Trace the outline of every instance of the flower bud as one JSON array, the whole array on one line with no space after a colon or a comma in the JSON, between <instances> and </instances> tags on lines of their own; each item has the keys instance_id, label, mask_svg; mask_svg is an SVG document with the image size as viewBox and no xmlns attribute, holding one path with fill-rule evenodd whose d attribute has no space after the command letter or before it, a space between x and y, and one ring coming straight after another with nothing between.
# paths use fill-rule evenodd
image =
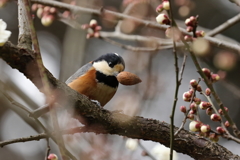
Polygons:
<instances>
[{"instance_id":1,"label":"flower bud","mask_svg":"<svg viewBox=\"0 0 240 160\"><path fill-rule=\"evenodd\" d=\"M50 155L49 153L48 160L58 160L58 158L56 154L51 153Z\"/></svg>"},{"instance_id":2,"label":"flower bud","mask_svg":"<svg viewBox=\"0 0 240 160\"><path fill-rule=\"evenodd\" d=\"M211 74L211 78L213 82L217 82L220 78L221 77L217 74Z\"/></svg>"},{"instance_id":3,"label":"flower bud","mask_svg":"<svg viewBox=\"0 0 240 160\"><path fill-rule=\"evenodd\" d=\"M194 102L193 101L190 105L190 108L193 110L197 110L197 106L198 107L196 103Z\"/></svg>"},{"instance_id":4,"label":"flower bud","mask_svg":"<svg viewBox=\"0 0 240 160\"><path fill-rule=\"evenodd\" d=\"M213 133L209 135L209 139L214 142L218 142L219 140L219 136L217 134Z\"/></svg>"},{"instance_id":5,"label":"flower bud","mask_svg":"<svg viewBox=\"0 0 240 160\"><path fill-rule=\"evenodd\" d=\"M31 6L31 10L34 12L37 11L38 7L38 5L36 3Z\"/></svg>"},{"instance_id":6,"label":"flower bud","mask_svg":"<svg viewBox=\"0 0 240 160\"><path fill-rule=\"evenodd\" d=\"M139 140L135 139L128 138L126 142L126 148L130 149L128 150L132 150L132 151L137 149L138 145L138 141Z\"/></svg>"},{"instance_id":7,"label":"flower bud","mask_svg":"<svg viewBox=\"0 0 240 160\"><path fill-rule=\"evenodd\" d=\"M193 78L190 82L190 84L194 89L198 84L198 82L194 79Z\"/></svg>"},{"instance_id":8,"label":"flower bud","mask_svg":"<svg viewBox=\"0 0 240 160\"><path fill-rule=\"evenodd\" d=\"M161 3L156 9L156 10L157 13L161 13L164 9L163 10L163 5Z\"/></svg>"},{"instance_id":9,"label":"flower bud","mask_svg":"<svg viewBox=\"0 0 240 160\"><path fill-rule=\"evenodd\" d=\"M201 102L201 99L195 97L194 100L194 101L198 106Z\"/></svg>"},{"instance_id":10,"label":"flower bud","mask_svg":"<svg viewBox=\"0 0 240 160\"><path fill-rule=\"evenodd\" d=\"M169 1L163 1L162 3L163 9L168 10L170 9L170 5Z\"/></svg>"},{"instance_id":11,"label":"flower bud","mask_svg":"<svg viewBox=\"0 0 240 160\"><path fill-rule=\"evenodd\" d=\"M192 36L188 35L185 35L184 38L184 40L188 42L193 41L193 40Z\"/></svg>"},{"instance_id":12,"label":"flower bud","mask_svg":"<svg viewBox=\"0 0 240 160\"><path fill-rule=\"evenodd\" d=\"M223 111L224 110L220 109L218 111L219 114L223 115ZM227 113L228 112L228 108L226 107L224 107L224 109Z\"/></svg>"},{"instance_id":13,"label":"flower bud","mask_svg":"<svg viewBox=\"0 0 240 160\"><path fill-rule=\"evenodd\" d=\"M211 129L209 125L202 125L200 129L201 131L201 132L205 133L210 131Z\"/></svg>"},{"instance_id":14,"label":"flower bud","mask_svg":"<svg viewBox=\"0 0 240 160\"><path fill-rule=\"evenodd\" d=\"M54 7L51 7L49 10L50 13L55 14L57 11L58 10Z\"/></svg>"},{"instance_id":15,"label":"flower bud","mask_svg":"<svg viewBox=\"0 0 240 160\"><path fill-rule=\"evenodd\" d=\"M196 27L197 21L196 17L192 16L191 17L185 20L186 27L187 26L189 26Z\"/></svg>"},{"instance_id":16,"label":"flower bud","mask_svg":"<svg viewBox=\"0 0 240 160\"><path fill-rule=\"evenodd\" d=\"M91 28L92 27L96 27L97 25L97 21L94 19L92 19L89 24Z\"/></svg>"},{"instance_id":17,"label":"flower bud","mask_svg":"<svg viewBox=\"0 0 240 160\"><path fill-rule=\"evenodd\" d=\"M48 11L49 13L50 7L49 6L44 6L43 11L47 13Z\"/></svg>"},{"instance_id":18,"label":"flower bud","mask_svg":"<svg viewBox=\"0 0 240 160\"><path fill-rule=\"evenodd\" d=\"M202 101L199 106L202 110L204 110L212 106L211 103L203 101Z\"/></svg>"},{"instance_id":19,"label":"flower bud","mask_svg":"<svg viewBox=\"0 0 240 160\"><path fill-rule=\"evenodd\" d=\"M205 74L207 78L210 78L211 74L211 71L207 68L202 68L203 73Z\"/></svg>"},{"instance_id":20,"label":"flower bud","mask_svg":"<svg viewBox=\"0 0 240 160\"><path fill-rule=\"evenodd\" d=\"M41 18L41 22L43 25L47 27L48 26L50 26L53 22L55 18L53 15L46 15Z\"/></svg>"},{"instance_id":21,"label":"flower bud","mask_svg":"<svg viewBox=\"0 0 240 160\"><path fill-rule=\"evenodd\" d=\"M212 91L208 88L206 88L205 93L207 96L210 96L211 92Z\"/></svg>"},{"instance_id":22,"label":"flower bud","mask_svg":"<svg viewBox=\"0 0 240 160\"><path fill-rule=\"evenodd\" d=\"M41 19L43 15L43 8L38 8L36 13L37 17Z\"/></svg>"},{"instance_id":23,"label":"flower bud","mask_svg":"<svg viewBox=\"0 0 240 160\"><path fill-rule=\"evenodd\" d=\"M205 36L205 32L203 31L196 31L196 36L199 37L204 37Z\"/></svg>"},{"instance_id":24,"label":"flower bud","mask_svg":"<svg viewBox=\"0 0 240 160\"><path fill-rule=\"evenodd\" d=\"M192 114L188 114L187 118L191 120L194 120L194 115Z\"/></svg>"},{"instance_id":25,"label":"flower bud","mask_svg":"<svg viewBox=\"0 0 240 160\"><path fill-rule=\"evenodd\" d=\"M186 106L180 106L180 110L181 112L186 113Z\"/></svg>"},{"instance_id":26,"label":"flower bud","mask_svg":"<svg viewBox=\"0 0 240 160\"><path fill-rule=\"evenodd\" d=\"M212 114L210 117L212 121L221 121L221 117L220 116L216 114Z\"/></svg>"},{"instance_id":27,"label":"flower bud","mask_svg":"<svg viewBox=\"0 0 240 160\"><path fill-rule=\"evenodd\" d=\"M222 127L217 127L216 129L218 133L223 134L226 132Z\"/></svg>"},{"instance_id":28,"label":"flower bud","mask_svg":"<svg viewBox=\"0 0 240 160\"><path fill-rule=\"evenodd\" d=\"M196 114L196 111L198 110L191 110L190 109L189 114L193 114L192 115Z\"/></svg>"},{"instance_id":29,"label":"flower bud","mask_svg":"<svg viewBox=\"0 0 240 160\"><path fill-rule=\"evenodd\" d=\"M191 121L189 124L189 130L195 132L199 131L201 127L201 122L195 121Z\"/></svg>"},{"instance_id":30,"label":"flower bud","mask_svg":"<svg viewBox=\"0 0 240 160\"><path fill-rule=\"evenodd\" d=\"M206 109L206 114L210 116L211 114L212 116L213 111L214 110L210 107Z\"/></svg>"},{"instance_id":31,"label":"flower bud","mask_svg":"<svg viewBox=\"0 0 240 160\"><path fill-rule=\"evenodd\" d=\"M196 89L198 92L202 92L202 89L200 85L197 85Z\"/></svg>"},{"instance_id":32,"label":"flower bud","mask_svg":"<svg viewBox=\"0 0 240 160\"><path fill-rule=\"evenodd\" d=\"M227 121L224 123L225 127L229 127L230 125L229 121Z\"/></svg>"},{"instance_id":33,"label":"flower bud","mask_svg":"<svg viewBox=\"0 0 240 160\"><path fill-rule=\"evenodd\" d=\"M191 99L192 94L188 92L184 92L183 95L183 99L184 101L189 102Z\"/></svg>"},{"instance_id":34,"label":"flower bud","mask_svg":"<svg viewBox=\"0 0 240 160\"><path fill-rule=\"evenodd\" d=\"M160 24L164 24L169 25L170 23L170 21L167 15L163 14L159 14L156 18L156 21Z\"/></svg>"},{"instance_id":35,"label":"flower bud","mask_svg":"<svg viewBox=\"0 0 240 160\"><path fill-rule=\"evenodd\" d=\"M193 27L191 26L187 26L186 31L188 32L192 32L193 31Z\"/></svg>"}]
</instances>

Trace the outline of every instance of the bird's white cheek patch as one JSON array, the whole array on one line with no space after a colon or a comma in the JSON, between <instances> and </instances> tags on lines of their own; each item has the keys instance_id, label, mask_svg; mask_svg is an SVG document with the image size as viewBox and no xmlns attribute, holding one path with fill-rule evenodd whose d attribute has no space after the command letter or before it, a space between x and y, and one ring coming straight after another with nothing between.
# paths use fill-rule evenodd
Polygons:
<instances>
[{"instance_id":1,"label":"bird's white cheek patch","mask_svg":"<svg viewBox=\"0 0 240 160\"><path fill-rule=\"evenodd\" d=\"M110 67L109 66L107 62L105 61L101 61L99 62L95 62L93 63L93 67L98 71L102 72L104 74L109 76L110 75L114 75L114 70Z\"/></svg>"}]
</instances>

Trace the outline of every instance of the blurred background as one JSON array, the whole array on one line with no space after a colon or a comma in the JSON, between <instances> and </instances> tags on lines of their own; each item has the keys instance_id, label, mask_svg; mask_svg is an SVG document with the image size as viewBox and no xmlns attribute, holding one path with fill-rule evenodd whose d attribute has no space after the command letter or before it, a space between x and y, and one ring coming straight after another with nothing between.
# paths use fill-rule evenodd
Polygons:
<instances>
[{"instance_id":1,"label":"blurred background","mask_svg":"<svg viewBox=\"0 0 240 160\"><path fill-rule=\"evenodd\" d=\"M129 71L137 75L142 79L142 83L134 86L126 86L120 85L116 94L112 100L107 104L105 108L111 110L121 109L124 113L132 116L139 115L147 118L151 118L170 123L170 118L171 110L174 98L175 85L175 78L174 57L171 49L149 52L135 52L130 50L126 50L97 38L86 39L86 30L76 29L56 20L53 24L47 27L43 26L40 19L36 17L34 20L44 64L56 78L64 81L77 70L81 66L103 54L111 52L115 52L121 55L125 61L126 67L125 71ZM0 59L0 141L33 135L41 131L33 120L27 117L25 112L19 109L9 102L3 94L3 92L8 94L16 101L31 109L35 109L45 104L45 97L24 75L13 69ZM136 142L130 142L127 138L116 135L97 135L93 133L80 133L64 137L69 150L77 157L81 159L90 160L151 159L149 156L142 156L143 148L139 146L131 147ZM201 65L210 69L221 76L222 80L214 85L225 106L229 108L229 112L232 117L240 128L238 117L240 104L240 96L239 53L235 53L230 51L217 48L212 45L205 55L201 55L200 60ZM206 32L218 26L239 13L240 9L234 4L226 0L212 1L182 0L175 0L173 6L174 16L180 26L184 26L185 19L191 16L199 15L199 27ZM74 3L79 6L97 9L103 7L107 9L119 12L123 12L129 4L135 3L128 13L133 16L147 20L155 21L157 14L154 9L162 2L158 0L141 0L137 1L131 0L79 0ZM1 159L8 160L16 159L20 160L31 159L40 160L44 159L47 146L46 140L12 144L0 149ZM192 79L198 79L199 76L190 57L188 57L179 94L175 118L175 126L180 126L185 115L178 109L182 105L190 105L182 100L182 93L189 90L189 81ZM7 29L13 33L9 39L12 43L17 44L18 36L17 1L9 1L0 10L0 19L2 19L8 24ZM119 27L122 33L129 35L140 35L148 37L154 36L166 39L164 31L162 31L147 27L128 20L124 20ZM76 21L80 24L88 24L91 19L96 19L104 32L114 32L117 22L115 17L111 15L105 15L104 19L91 15L81 14L76 17ZM150 152L159 160L163 160L167 159L164 153L159 153L159 150L166 151L155 142L139 140L139 142L146 150ZM240 39L238 32L240 24L236 24L225 31L218 38L237 44ZM153 40L148 42L130 41L116 37L112 39L124 44L143 47L155 47L157 43ZM239 144L220 138L219 143L231 151L235 154L240 154L239 148ZM66 127L80 125L74 120L70 119L66 113L59 113L61 126L66 129ZM211 121L204 111L200 111L200 115L203 122L209 124L214 128L220 124ZM182 160L191 160L192 158L186 155L179 153L175 153L175 159ZM51 153L59 154L57 146L51 141ZM182 64L184 51L179 49L179 65ZM48 126L49 122L46 118L41 121ZM204 100L204 97L198 94L197 97ZM205 85L201 82L202 87L205 91ZM188 130L188 122L184 127ZM71 1L63 1L67 4Z\"/></svg>"}]
</instances>

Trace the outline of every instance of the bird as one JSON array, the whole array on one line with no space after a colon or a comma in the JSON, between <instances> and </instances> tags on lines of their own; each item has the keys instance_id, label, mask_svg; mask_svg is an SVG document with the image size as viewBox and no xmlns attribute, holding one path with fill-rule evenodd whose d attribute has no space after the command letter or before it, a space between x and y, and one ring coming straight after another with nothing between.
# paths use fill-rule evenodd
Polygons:
<instances>
[{"instance_id":1,"label":"bird","mask_svg":"<svg viewBox=\"0 0 240 160\"><path fill-rule=\"evenodd\" d=\"M125 68L125 63L123 59L119 54L115 53L108 53L103 55L102 55L96 59L84 65L80 68L72 75L67 79L65 83L71 88L79 93L84 95L86 96L92 101L103 107L110 101L115 94L118 88L119 83L117 79L117 75L121 72L123 72ZM50 106L46 105L45 106L35 110L33 113L34 117L39 117L43 114L49 111L49 107Z\"/></svg>"},{"instance_id":2,"label":"bird","mask_svg":"<svg viewBox=\"0 0 240 160\"><path fill-rule=\"evenodd\" d=\"M92 61L86 64L76 71L73 75L68 78L66 82L69 87L86 96L91 100L99 102L99 103L102 107L111 100L115 93L116 93L119 83L116 77L120 72L124 71L125 67L125 63L123 59L119 54L115 53L107 53Z\"/></svg>"}]
</instances>

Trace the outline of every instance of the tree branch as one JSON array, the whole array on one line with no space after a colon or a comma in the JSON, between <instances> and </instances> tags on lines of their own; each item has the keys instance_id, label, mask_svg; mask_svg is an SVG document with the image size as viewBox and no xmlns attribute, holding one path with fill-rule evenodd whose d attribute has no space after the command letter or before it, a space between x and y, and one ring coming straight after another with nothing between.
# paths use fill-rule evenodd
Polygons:
<instances>
[{"instance_id":1,"label":"tree branch","mask_svg":"<svg viewBox=\"0 0 240 160\"><path fill-rule=\"evenodd\" d=\"M146 27L156 28L157 29L165 30L170 26L166 25L161 25L155 22L151 21L149 21L138 18L124 14L108 10L102 8L98 10L96 9L80 7L81 6L74 6L69 4L56 1L40 0L31 0L31 2L46 5L56 7L60 9L71 11L72 14L78 14L82 13L95 15L97 16L101 16L105 13L110 14L114 16L120 20L124 19L128 19L143 25ZM230 49L228 50L236 51L239 55L240 53L240 46L237 44L233 44L226 41L217 39L212 37L206 36L205 39L215 46L225 49ZM188 35L190 35L190 33L186 32L186 30L182 28L179 28L182 33Z\"/></svg>"},{"instance_id":2,"label":"tree branch","mask_svg":"<svg viewBox=\"0 0 240 160\"><path fill-rule=\"evenodd\" d=\"M170 128L169 124L152 119L148 119L138 116L132 117L116 112L111 112L97 106L93 103L85 96L78 93L70 88L65 84L55 79L49 71L45 68L45 73L54 96L64 96L70 101L72 105L68 104L67 106L69 110L73 111L72 115L88 127L93 127L96 132L102 132L105 134L115 134L128 137L159 142L169 147L170 134ZM219 159L239 159L240 157L232 153L225 148L215 143L209 141L185 130L181 130L178 135L175 136L175 142L173 148L175 151L187 154L196 159L202 160ZM43 84L39 82L39 69L36 73L36 60L33 55L34 55L33 51L17 47L9 42L8 42L2 47L0 47L0 57L8 63L12 67L17 69L21 72L28 78L41 90ZM58 101L63 98L59 97ZM175 126L175 133L177 129Z\"/></svg>"}]
</instances>

